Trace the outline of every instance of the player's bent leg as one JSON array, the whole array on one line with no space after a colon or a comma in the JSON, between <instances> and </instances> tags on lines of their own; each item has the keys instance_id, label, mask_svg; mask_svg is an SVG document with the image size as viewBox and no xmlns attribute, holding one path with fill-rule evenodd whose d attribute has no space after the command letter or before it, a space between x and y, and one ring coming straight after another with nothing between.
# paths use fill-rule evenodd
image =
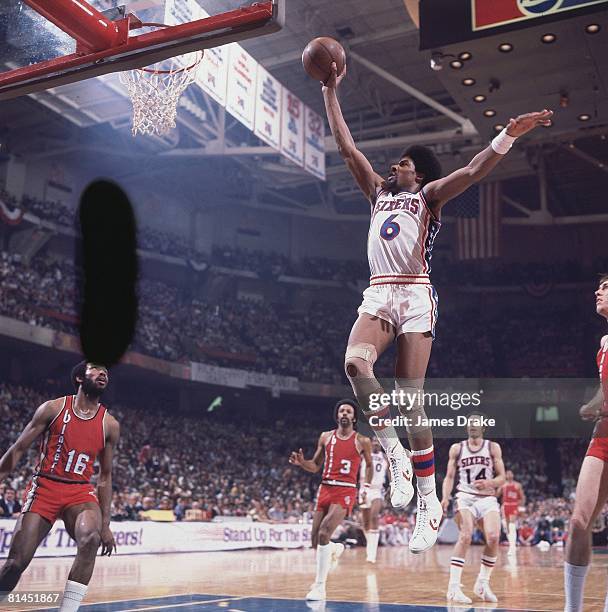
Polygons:
<instances>
[{"instance_id":1,"label":"player's bent leg","mask_svg":"<svg viewBox=\"0 0 608 612\"><path fill-rule=\"evenodd\" d=\"M326 599L326 586L327 576L333 565L337 565L337 561L344 549L343 544L335 544L330 541L331 536L347 515L347 510L338 504L331 504L319 527L316 554L316 560L317 568L315 581L306 597L307 600L320 601Z\"/></svg>"},{"instance_id":2,"label":"player's bent leg","mask_svg":"<svg viewBox=\"0 0 608 612\"><path fill-rule=\"evenodd\" d=\"M496 564L498 553L500 534L500 515L498 509L487 512L483 517L482 522L484 535L486 543L484 549L481 559L480 570L474 586L474 592L477 597L484 601L494 603L498 601L496 596L492 591L489 584L492 572Z\"/></svg>"},{"instance_id":3,"label":"player's bent leg","mask_svg":"<svg viewBox=\"0 0 608 612\"><path fill-rule=\"evenodd\" d=\"M17 521L7 559L0 570L0 592L10 592L15 588L23 572L27 568L33 557L37 548L50 531L52 524L49 520L33 512L26 512L21 515Z\"/></svg>"},{"instance_id":4,"label":"player's bent leg","mask_svg":"<svg viewBox=\"0 0 608 612\"><path fill-rule=\"evenodd\" d=\"M463 593L461 584L462 574L465 562L466 554L470 545L473 531L474 521L474 515L468 510L464 509L458 511L455 516L459 529L459 536L454 548L450 563L450 574L448 588L446 595L447 601L458 604L469 604L473 601Z\"/></svg>"},{"instance_id":5,"label":"player's bent leg","mask_svg":"<svg viewBox=\"0 0 608 612\"><path fill-rule=\"evenodd\" d=\"M395 332L393 325L378 317L361 312L351 331L345 357L345 371L362 410L387 455L391 474L391 503L396 508L406 507L413 497L412 474L411 463L393 426L381 423L379 419L390 417L390 406L374 406L371 402L372 394L383 394L384 390L375 377L374 370L375 361L394 340Z\"/></svg>"},{"instance_id":6,"label":"player's bent leg","mask_svg":"<svg viewBox=\"0 0 608 612\"><path fill-rule=\"evenodd\" d=\"M102 522L101 509L97 503L91 502L68 507L63 511L63 518L68 534L76 541L77 553L67 580L61 605L60 612L75 612L78 608L87 591L87 586L93 573L97 552L101 542L101 534Z\"/></svg>"},{"instance_id":7,"label":"player's bent leg","mask_svg":"<svg viewBox=\"0 0 608 612\"><path fill-rule=\"evenodd\" d=\"M565 610L569 612L580 612L583 608L583 598L585 581L588 570L591 554L591 527L597 515L601 510L608 496L608 464L597 457L591 456L586 456L582 465L576 489L575 505L570 522L570 532L566 548L566 559L564 566Z\"/></svg>"}]
</instances>

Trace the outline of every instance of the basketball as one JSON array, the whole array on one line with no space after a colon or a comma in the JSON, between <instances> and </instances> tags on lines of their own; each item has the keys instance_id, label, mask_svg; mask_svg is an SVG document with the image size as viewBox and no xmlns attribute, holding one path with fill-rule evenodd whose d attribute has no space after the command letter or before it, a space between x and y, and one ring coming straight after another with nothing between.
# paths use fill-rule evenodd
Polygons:
<instances>
[{"instance_id":1,"label":"basketball","mask_svg":"<svg viewBox=\"0 0 608 612\"><path fill-rule=\"evenodd\" d=\"M319 37L311 41L304 50L302 57L302 61L304 69L309 76L314 79L325 83L331 75L331 68L332 62L336 62L338 75L342 74L344 70L346 62L346 55L344 50L339 42L329 37Z\"/></svg>"}]
</instances>

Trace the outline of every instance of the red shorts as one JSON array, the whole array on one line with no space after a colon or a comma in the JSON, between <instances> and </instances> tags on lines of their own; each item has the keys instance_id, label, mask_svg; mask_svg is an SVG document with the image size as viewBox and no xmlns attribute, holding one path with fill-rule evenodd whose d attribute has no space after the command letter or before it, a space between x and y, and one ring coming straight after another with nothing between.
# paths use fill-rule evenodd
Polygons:
<instances>
[{"instance_id":1,"label":"red shorts","mask_svg":"<svg viewBox=\"0 0 608 612\"><path fill-rule=\"evenodd\" d=\"M99 503L95 491L95 487L88 483L84 484L71 484L54 481L48 478L35 476L30 483L25 493L24 498L22 512L33 512L53 523L61 516L64 510L69 507L86 503Z\"/></svg>"},{"instance_id":2,"label":"red shorts","mask_svg":"<svg viewBox=\"0 0 608 612\"><path fill-rule=\"evenodd\" d=\"M505 519L516 518L519 513L519 509L518 504L509 504L505 503L503 506L503 511Z\"/></svg>"},{"instance_id":3,"label":"red shorts","mask_svg":"<svg viewBox=\"0 0 608 612\"><path fill-rule=\"evenodd\" d=\"M600 459L605 462L608 462L608 438L604 437L593 437L586 452L586 456L591 456L596 457Z\"/></svg>"},{"instance_id":4,"label":"red shorts","mask_svg":"<svg viewBox=\"0 0 608 612\"><path fill-rule=\"evenodd\" d=\"M331 504L337 504L347 510L347 517L351 513L357 497L357 490L355 487L321 484L318 491L316 506L315 510L328 511Z\"/></svg>"}]
</instances>

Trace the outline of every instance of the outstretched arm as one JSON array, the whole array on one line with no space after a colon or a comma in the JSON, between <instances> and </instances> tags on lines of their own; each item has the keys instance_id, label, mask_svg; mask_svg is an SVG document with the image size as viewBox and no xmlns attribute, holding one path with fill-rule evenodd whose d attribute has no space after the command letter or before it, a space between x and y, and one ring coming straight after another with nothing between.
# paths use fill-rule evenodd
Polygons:
<instances>
[{"instance_id":1,"label":"outstretched arm","mask_svg":"<svg viewBox=\"0 0 608 612\"><path fill-rule=\"evenodd\" d=\"M362 191L369 200L375 198L376 189L383 181L382 177L375 173L370 163L364 155L357 149L349 129L343 117L340 105L337 96L337 87L346 74L346 67L341 75L337 75L336 63L332 63L332 75L322 88L329 125L337 145L338 151Z\"/></svg>"},{"instance_id":2,"label":"outstretched arm","mask_svg":"<svg viewBox=\"0 0 608 612\"><path fill-rule=\"evenodd\" d=\"M546 109L540 112L529 113L510 119L508 126L493 140L491 144L473 158L469 164L445 177L431 182L423 188L425 198L434 212L438 212L444 204L487 176L505 156L516 138L525 134L540 125L549 125L553 112Z\"/></svg>"},{"instance_id":3,"label":"outstretched arm","mask_svg":"<svg viewBox=\"0 0 608 612\"><path fill-rule=\"evenodd\" d=\"M31 420L26 426L16 441L6 452L0 460L0 482L6 478L15 468L24 452L28 449L34 440L43 433L52 420L57 414L57 409L56 402L54 400L43 403L36 411Z\"/></svg>"},{"instance_id":4,"label":"outstretched arm","mask_svg":"<svg viewBox=\"0 0 608 612\"><path fill-rule=\"evenodd\" d=\"M318 441L317 447L312 459L308 460L304 458L303 450L301 448L297 451L292 452L289 459L289 463L296 465L309 472L316 473L320 470L323 463L324 455L324 433L322 433Z\"/></svg>"}]
</instances>

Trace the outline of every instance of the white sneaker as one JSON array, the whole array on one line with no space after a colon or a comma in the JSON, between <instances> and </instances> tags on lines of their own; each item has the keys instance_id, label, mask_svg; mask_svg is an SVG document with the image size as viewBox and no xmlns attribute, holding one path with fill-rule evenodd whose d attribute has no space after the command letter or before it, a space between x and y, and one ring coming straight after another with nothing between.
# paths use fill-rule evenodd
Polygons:
<instances>
[{"instance_id":1,"label":"white sneaker","mask_svg":"<svg viewBox=\"0 0 608 612\"><path fill-rule=\"evenodd\" d=\"M306 596L306 600L317 601L321 601L326 599L326 591L325 584L316 582L311 586L311 589Z\"/></svg>"},{"instance_id":2,"label":"white sneaker","mask_svg":"<svg viewBox=\"0 0 608 612\"><path fill-rule=\"evenodd\" d=\"M413 470L411 461L407 452L399 442L386 454L389 464L391 476L390 487L390 495L391 505L395 508L405 508L410 502L414 494L414 488L412 484Z\"/></svg>"},{"instance_id":3,"label":"white sneaker","mask_svg":"<svg viewBox=\"0 0 608 612\"><path fill-rule=\"evenodd\" d=\"M332 550L329 569L332 571L336 569L338 565L339 560L345 549L344 544L340 543L332 543Z\"/></svg>"},{"instance_id":4,"label":"white sneaker","mask_svg":"<svg viewBox=\"0 0 608 612\"><path fill-rule=\"evenodd\" d=\"M437 540L439 527L443 516L443 509L437 497L435 489L424 496L418 491L417 511L415 528L411 539L409 543L409 550L415 554L424 552L432 547Z\"/></svg>"},{"instance_id":5,"label":"white sneaker","mask_svg":"<svg viewBox=\"0 0 608 612\"><path fill-rule=\"evenodd\" d=\"M446 596L448 603L465 604L472 604L472 599L468 597L462 592L460 584L451 584L450 582Z\"/></svg>"},{"instance_id":6,"label":"white sneaker","mask_svg":"<svg viewBox=\"0 0 608 612\"><path fill-rule=\"evenodd\" d=\"M473 591L475 595L483 601L493 603L497 603L498 599L491 589L488 581L479 579L479 576L475 583Z\"/></svg>"}]
</instances>

